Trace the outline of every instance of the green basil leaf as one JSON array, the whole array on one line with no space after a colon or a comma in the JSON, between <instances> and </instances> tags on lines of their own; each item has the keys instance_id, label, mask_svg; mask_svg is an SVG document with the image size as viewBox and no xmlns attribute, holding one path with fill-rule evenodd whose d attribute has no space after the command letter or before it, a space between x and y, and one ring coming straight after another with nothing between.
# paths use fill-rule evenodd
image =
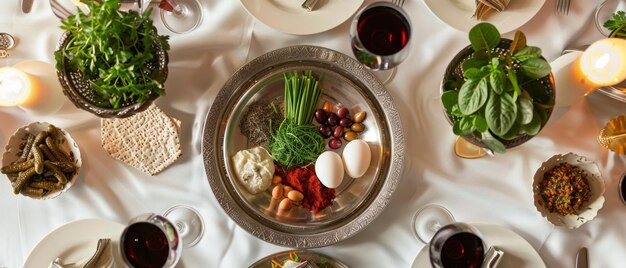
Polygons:
<instances>
[{"instance_id":1,"label":"green basil leaf","mask_svg":"<svg viewBox=\"0 0 626 268\"><path fill-rule=\"evenodd\" d=\"M500 43L501 37L499 32L495 26L489 23L479 23L472 28L469 32L469 39L473 48L475 51L486 50L488 51L496 47Z\"/></svg>"},{"instance_id":2,"label":"green basil leaf","mask_svg":"<svg viewBox=\"0 0 626 268\"><path fill-rule=\"evenodd\" d=\"M448 114L452 114L452 107L457 104L458 100L458 92L454 90L450 90L452 91L445 91L441 96L441 100L443 105L445 109Z\"/></svg>"},{"instance_id":3,"label":"green basil leaf","mask_svg":"<svg viewBox=\"0 0 626 268\"><path fill-rule=\"evenodd\" d=\"M532 99L528 96L528 94L524 92L517 101L520 116L518 122L523 125L530 123L533 118L533 116L534 112Z\"/></svg>"},{"instance_id":4,"label":"green basil leaf","mask_svg":"<svg viewBox=\"0 0 626 268\"><path fill-rule=\"evenodd\" d=\"M517 114L517 106L509 94L504 93L500 95L494 94L490 95L486 105L485 113L487 122L491 130L495 134L499 136L505 135L509 130L515 122Z\"/></svg>"},{"instance_id":5,"label":"green basil leaf","mask_svg":"<svg viewBox=\"0 0 626 268\"><path fill-rule=\"evenodd\" d=\"M458 103L456 104L452 107L450 115L457 117L459 117L459 118L464 116L464 114L460 111Z\"/></svg>"},{"instance_id":6,"label":"green basil leaf","mask_svg":"<svg viewBox=\"0 0 626 268\"><path fill-rule=\"evenodd\" d=\"M447 91L453 91L457 89L457 81L452 79L453 80L448 80L443 83L442 87L444 92Z\"/></svg>"},{"instance_id":7,"label":"green basil leaf","mask_svg":"<svg viewBox=\"0 0 626 268\"><path fill-rule=\"evenodd\" d=\"M495 57L491 59L491 66L490 64L491 70L495 70L499 69L500 61L498 57Z\"/></svg>"},{"instance_id":8,"label":"green basil leaf","mask_svg":"<svg viewBox=\"0 0 626 268\"><path fill-rule=\"evenodd\" d=\"M461 134L459 135L462 136L467 135L473 132L475 129L473 122L474 120L474 116L464 116L459 122L459 129Z\"/></svg>"},{"instance_id":9,"label":"green basil leaf","mask_svg":"<svg viewBox=\"0 0 626 268\"><path fill-rule=\"evenodd\" d=\"M483 116L479 114L475 114L474 117L473 125L475 126L476 130L478 130L480 132L484 132L488 131L488 127L489 128L486 120Z\"/></svg>"},{"instance_id":10,"label":"green basil leaf","mask_svg":"<svg viewBox=\"0 0 626 268\"><path fill-rule=\"evenodd\" d=\"M514 90L513 98L514 102L520 94L521 96L521 92L522 92L517 79L516 72L513 70L508 70L507 72L507 76Z\"/></svg>"},{"instance_id":11,"label":"green basil leaf","mask_svg":"<svg viewBox=\"0 0 626 268\"><path fill-rule=\"evenodd\" d=\"M531 46L526 46L526 47L513 54L513 59L519 62L522 62L531 59L540 58L542 53L541 49L537 47Z\"/></svg>"},{"instance_id":12,"label":"green basil leaf","mask_svg":"<svg viewBox=\"0 0 626 268\"><path fill-rule=\"evenodd\" d=\"M489 78L489 83L492 90L493 91L498 94L502 94L504 90L504 75L501 70L498 69L490 73Z\"/></svg>"},{"instance_id":13,"label":"green basil leaf","mask_svg":"<svg viewBox=\"0 0 626 268\"><path fill-rule=\"evenodd\" d=\"M503 143L498 140L494 137L493 137L489 131L482 133L482 138L481 140L488 148L497 153L504 153L506 152L506 148Z\"/></svg>"},{"instance_id":14,"label":"green basil leaf","mask_svg":"<svg viewBox=\"0 0 626 268\"><path fill-rule=\"evenodd\" d=\"M483 65L484 66L488 64L488 61L482 58L473 57L471 58L466 60L462 62L461 66L463 71L464 72L469 69L472 68L476 68L480 69Z\"/></svg>"},{"instance_id":15,"label":"green basil leaf","mask_svg":"<svg viewBox=\"0 0 626 268\"><path fill-rule=\"evenodd\" d=\"M471 80L475 80L477 81L481 79L488 74L484 70L476 68L468 68L464 73L464 77Z\"/></svg>"},{"instance_id":16,"label":"green basil leaf","mask_svg":"<svg viewBox=\"0 0 626 268\"><path fill-rule=\"evenodd\" d=\"M453 122L453 133L458 136L462 136L463 135L461 129L460 124L461 126L460 120Z\"/></svg>"},{"instance_id":17,"label":"green basil leaf","mask_svg":"<svg viewBox=\"0 0 626 268\"><path fill-rule=\"evenodd\" d=\"M491 57L490 56L487 51L483 50L477 50L479 51L474 51L473 55L472 53L472 58L483 60L486 62L484 65L487 65Z\"/></svg>"},{"instance_id":18,"label":"green basil leaf","mask_svg":"<svg viewBox=\"0 0 626 268\"><path fill-rule=\"evenodd\" d=\"M468 80L464 83L459 92L458 101L459 107L461 112L465 115L469 115L475 112L479 109L486 103L489 96L488 92L488 88L486 80L484 78L479 81L473 80Z\"/></svg>"},{"instance_id":19,"label":"green basil leaf","mask_svg":"<svg viewBox=\"0 0 626 268\"><path fill-rule=\"evenodd\" d=\"M521 130L525 133L531 136L534 136L538 134L541 128L541 122L540 115L536 112L534 112L533 118L530 123L523 125L522 124Z\"/></svg>"},{"instance_id":20,"label":"green basil leaf","mask_svg":"<svg viewBox=\"0 0 626 268\"><path fill-rule=\"evenodd\" d=\"M507 133L501 136L500 137L505 140L512 140L520 136L521 127L523 126L517 122L516 122Z\"/></svg>"},{"instance_id":21,"label":"green basil leaf","mask_svg":"<svg viewBox=\"0 0 626 268\"><path fill-rule=\"evenodd\" d=\"M538 58L533 58L535 59L530 59L522 62L520 67L523 74L532 79L538 79L543 77L547 75L551 72L551 68L549 64L545 60Z\"/></svg>"}]
</instances>

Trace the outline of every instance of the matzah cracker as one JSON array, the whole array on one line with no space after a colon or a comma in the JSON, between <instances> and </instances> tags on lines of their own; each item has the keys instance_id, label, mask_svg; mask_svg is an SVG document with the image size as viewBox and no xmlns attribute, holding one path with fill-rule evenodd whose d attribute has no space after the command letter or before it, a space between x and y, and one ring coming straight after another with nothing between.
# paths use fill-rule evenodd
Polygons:
<instances>
[{"instance_id":1,"label":"matzah cracker","mask_svg":"<svg viewBox=\"0 0 626 268\"><path fill-rule=\"evenodd\" d=\"M101 119L102 143L103 148L114 158L138 169L150 175L155 175L176 161L182 155L181 151L179 138L180 126L180 121L176 119L171 118L164 113L153 103L149 108L142 112L127 118Z\"/></svg>"}]
</instances>

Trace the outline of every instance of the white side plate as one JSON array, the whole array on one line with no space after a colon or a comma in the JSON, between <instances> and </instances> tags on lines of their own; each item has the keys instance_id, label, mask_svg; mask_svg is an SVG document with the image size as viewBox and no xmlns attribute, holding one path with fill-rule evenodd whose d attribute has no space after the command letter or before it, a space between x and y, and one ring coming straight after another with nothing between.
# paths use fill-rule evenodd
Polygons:
<instances>
[{"instance_id":1,"label":"white side plate","mask_svg":"<svg viewBox=\"0 0 626 268\"><path fill-rule=\"evenodd\" d=\"M329 30L339 25L347 20L357 11L365 0L319 0L314 10L310 12L300 6L305 1L287 0L240 0L244 8L254 17L266 25L281 32L298 35L306 35L318 33Z\"/></svg>"}]
</instances>

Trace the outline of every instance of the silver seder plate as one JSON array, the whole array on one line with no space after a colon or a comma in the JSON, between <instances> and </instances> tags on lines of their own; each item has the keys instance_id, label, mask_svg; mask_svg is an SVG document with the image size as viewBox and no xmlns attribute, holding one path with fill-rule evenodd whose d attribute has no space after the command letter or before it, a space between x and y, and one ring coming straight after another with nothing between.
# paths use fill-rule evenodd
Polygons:
<instances>
[{"instance_id":1,"label":"silver seder plate","mask_svg":"<svg viewBox=\"0 0 626 268\"><path fill-rule=\"evenodd\" d=\"M339 52L325 48L312 46L293 46L273 51L259 57L246 64L229 79L218 94L205 120L202 141L202 152L206 175L216 199L227 214L241 227L256 237L274 244L296 248L312 248L330 245L350 237L362 230L378 216L387 205L398 184L403 170L405 151L404 135L399 114L390 95L379 81L357 61ZM316 214L302 208L296 208L286 215L280 215L274 211L276 201L271 199L271 190L255 195L248 193L238 182L233 173L231 157L240 150L248 148L248 142L239 129L239 123L247 105L258 100L282 100L284 90L283 73L287 71L299 71L310 70L320 79L320 86L323 91L320 104L327 100L348 107L351 111L366 111L367 117L363 123L366 129L358 137L367 142L372 153L372 159L369 168L363 177L356 179L345 177L343 182L336 190L336 197L331 206Z\"/></svg>"}]
</instances>

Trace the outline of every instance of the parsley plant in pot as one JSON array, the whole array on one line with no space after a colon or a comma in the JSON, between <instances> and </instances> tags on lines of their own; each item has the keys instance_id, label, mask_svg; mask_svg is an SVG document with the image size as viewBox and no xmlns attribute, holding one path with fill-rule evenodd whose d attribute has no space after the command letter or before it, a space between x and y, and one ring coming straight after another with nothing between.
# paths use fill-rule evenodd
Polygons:
<instances>
[{"instance_id":1,"label":"parsley plant in pot","mask_svg":"<svg viewBox=\"0 0 626 268\"><path fill-rule=\"evenodd\" d=\"M168 74L167 67L168 59L167 50L169 50L168 37L158 35L150 17L151 9L146 10L143 14L133 11L124 12L119 10L121 0L82 0L91 11L86 15L79 9L77 14L62 20L61 28L66 31L62 37L55 55L57 73L65 94L76 106L102 117L125 117L144 110L159 96L165 95L164 84Z\"/></svg>"},{"instance_id":2,"label":"parsley plant in pot","mask_svg":"<svg viewBox=\"0 0 626 268\"><path fill-rule=\"evenodd\" d=\"M522 32L516 32L514 40L502 39L496 27L488 23L479 23L469 31L470 45L457 54L447 68L442 85L442 102L447 118L453 126L453 132L475 145L503 154L507 149L520 145L539 133L548 120L553 108L555 96L553 79L550 66L542 56L540 48L526 45L526 38Z\"/></svg>"}]
</instances>

